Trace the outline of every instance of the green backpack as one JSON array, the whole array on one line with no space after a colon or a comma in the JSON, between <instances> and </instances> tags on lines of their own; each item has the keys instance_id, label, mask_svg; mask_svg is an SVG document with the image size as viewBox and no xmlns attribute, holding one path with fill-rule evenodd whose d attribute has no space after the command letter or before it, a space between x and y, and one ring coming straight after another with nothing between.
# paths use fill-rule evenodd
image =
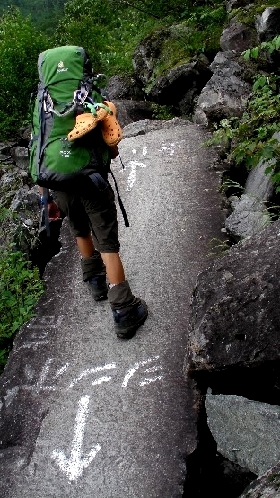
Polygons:
<instances>
[{"instance_id":1,"label":"green backpack","mask_svg":"<svg viewBox=\"0 0 280 498\"><path fill-rule=\"evenodd\" d=\"M33 99L33 107L31 111L32 127L32 136L30 144L30 163L29 168L31 176L34 182L43 187L55 190L68 190L70 185L75 185L80 175L88 175L100 189L107 188L105 182L110 166L110 154L108 146L104 142L99 126L80 138L70 142L67 138L68 133L74 128L76 115L83 113L87 103L93 106L105 100L99 88L94 82L90 60L86 52L82 47L72 46L62 46L44 51L39 55L38 62L39 82L36 95Z\"/></svg>"}]
</instances>

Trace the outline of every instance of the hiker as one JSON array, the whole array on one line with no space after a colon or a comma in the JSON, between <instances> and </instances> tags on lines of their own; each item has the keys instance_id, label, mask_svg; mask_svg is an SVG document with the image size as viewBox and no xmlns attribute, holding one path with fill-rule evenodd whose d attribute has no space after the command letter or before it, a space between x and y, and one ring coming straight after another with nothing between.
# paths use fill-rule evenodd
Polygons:
<instances>
[{"instance_id":1,"label":"hiker","mask_svg":"<svg viewBox=\"0 0 280 498\"><path fill-rule=\"evenodd\" d=\"M33 116L33 140L31 146L30 172L33 179L39 186L46 212L46 221L60 218L60 211L67 217L81 256L82 277L90 289L95 301L109 300L113 315L117 336L121 338L131 338L139 327L146 320L148 313L147 306L144 300L134 296L127 281L119 253L118 224L114 192L108 180L111 159L118 156L118 143L123 135L116 116L116 109L113 103L103 99L95 88L94 93L88 81L88 56L82 48L67 46L48 50L40 54L38 64L41 83L38 87L38 95ZM81 99L82 90L74 93L74 99L79 99L72 114L71 102L65 105L66 112L54 108L54 96L63 78L67 70L67 85L71 84L70 74L73 69L78 74L73 81L73 87L84 78L87 98ZM63 137L57 138L59 126L64 128ZM69 129L69 124L73 121L73 129ZM121 206L117 186L115 182L119 201ZM84 72L81 76L77 70ZM69 174L69 163L72 169Z\"/></svg>"}]
</instances>

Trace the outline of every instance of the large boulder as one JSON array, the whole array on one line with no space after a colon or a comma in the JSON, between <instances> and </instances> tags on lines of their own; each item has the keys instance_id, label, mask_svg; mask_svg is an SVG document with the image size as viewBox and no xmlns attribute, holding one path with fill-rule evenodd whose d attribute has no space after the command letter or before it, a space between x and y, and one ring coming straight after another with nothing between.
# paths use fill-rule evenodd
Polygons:
<instances>
[{"instance_id":1,"label":"large boulder","mask_svg":"<svg viewBox=\"0 0 280 498\"><path fill-rule=\"evenodd\" d=\"M145 94L142 89L140 84L136 80L134 77L129 76L125 76L115 75L110 78L106 86L106 92L111 101L120 100L144 100Z\"/></svg>"},{"instance_id":2,"label":"large boulder","mask_svg":"<svg viewBox=\"0 0 280 498\"><path fill-rule=\"evenodd\" d=\"M280 34L280 8L274 7L267 7L261 15L257 16L256 21L256 25L258 36L260 41L268 41L272 39L276 36Z\"/></svg>"},{"instance_id":3,"label":"large boulder","mask_svg":"<svg viewBox=\"0 0 280 498\"><path fill-rule=\"evenodd\" d=\"M263 403L245 398L241 396L229 395L214 395L210 393L206 395L206 400L205 404L206 408L208 425L217 444L217 450L226 458L237 463L242 467L248 469L256 475L261 475L277 464L280 459L280 406Z\"/></svg>"},{"instance_id":4,"label":"large boulder","mask_svg":"<svg viewBox=\"0 0 280 498\"><path fill-rule=\"evenodd\" d=\"M248 82L244 80L244 66L243 62L235 52L231 51L219 52L210 66L213 75L201 92L198 98L194 116L194 122L201 124L206 126L213 122L218 122L224 118L229 118L233 116L241 117L246 107L246 104L250 94L251 86Z\"/></svg>"},{"instance_id":5,"label":"large boulder","mask_svg":"<svg viewBox=\"0 0 280 498\"><path fill-rule=\"evenodd\" d=\"M271 180L271 176L265 173L268 163L261 161L255 168L250 171L246 181L244 192L240 198L232 195L231 202L233 211L225 221L225 227L227 231L234 240L238 241L249 236L254 235L271 222L270 216L266 207L266 202L270 200L274 193L274 186Z\"/></svg>"},{"instance_id":6,"label":"large boulder","mask_svg":"<svg viewBox=\"0 0 280 498\"><path fill-rule=\"evenodd\" d=\"M187 41L190 33L190 28L183 23L170 26L162 30L157 30L144 39L137 47L134 54L133 63L135 74L145 90L148 100L156 102L158 104L172 106L174 114L182 116L188 116L193 112L194 102L212 74L209 68L209 62L206 56L201 54L194 58L190 58Z\"/></svg>"},{"instance_id":7,"label":"large boulder","mask_svg":"<svg viewBox=\"0 0 280 498\"><path fill-rule=\"evenodd\" d=\"M220 46L223 51L233 50L240 53L245 50L253 46L257 45L257 33L255 29L251 27L239 22L235 20L232 20L228 27L225 28L220 39Z\"/></svg>"},{"instance_id":8,"label":"large boulder","mask_svg":"<svg viewBox=\"0 0 280 498\"><path fill-rule=\"evenodd\" d=\"M209 70L209 62L207 58L202 56L197 59L185 64L177 66L156 81L148 93L148 98L160 104L173 106L174 110L178 112L181 115L189 115L192 113L195 99L199 94L213 73Z\"/></svg>"},{"instance_id":9,"label":"large boulder","mask_svg":"<svg viewBox=\"0 0 280 498\"><path fill-rule=\"evenodd\" d=\"M280 358L279 332L280 326L280 310L277 304L280 299L280 282L279 253L280 219L263 230L256 236L246 239L232 248L227 255L215 262L212 267L200 274L193 294L191 306L191 315L188 332L189 342L186 363L186 371L194 375L200 372L223 371L229 367L248 368L279 362Z\"/></svg>"},{"instance_id":10,"label":"large boulder","mask_svg":"<svg viewBox=\"0 0 280 498\"><path fill-rule=\"evenodd\" d=\"M118 120L122 128L131 123L146 119L153 119L153 108L151 103L145 101L123 100L115 100L114 103L116 104Z\"/></svg>"},{"instance_id":11,"label":"large boulder","mask_svg":"<svg viewBox=\"0 0 280 498\"><path fill-rule=\"evenodd\" d=\"M156 70L160 60L162 59L162 54L166 41L170 39L170 30L166 28L166 29L156 31L147 36L137 47L134 53L133 60L132 60L135 73L139 81L145 86L146 86L155 75Z\"/></svg>"},{"instance_id":12,"label":"large boulder","mask_svg":"<svg viewBox=\"0 0 280 498\"><path fill-rule=\"evenodd\" d=\"M244 491L240 497L241 498L279 498L280 494L279 490L280 486L280 462L270 469L257 479L250 484Z\"/></svg>"},{"instance_id":13,"label":"large boulder","mask_svg":"<svg viewBox=\"0 0 280 498\"><path fill-rule=\"evenodd\" d=\"M270 223L271 219L269 214L265 207L265 205L262 201L250 194L245 193L239 198L233 195L230 199L233 212L225 219L225 230L230 236L231 240L238 242L243 239L251 236L257 233Z\"/></svg>"}]
</instances>

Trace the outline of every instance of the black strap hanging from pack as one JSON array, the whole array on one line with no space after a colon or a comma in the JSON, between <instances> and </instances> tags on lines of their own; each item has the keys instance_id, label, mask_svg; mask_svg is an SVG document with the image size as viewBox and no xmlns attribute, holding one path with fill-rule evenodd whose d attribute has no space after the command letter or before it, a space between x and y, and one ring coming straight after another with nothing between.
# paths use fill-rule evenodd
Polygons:
<instances>
[{"instance_id":1,"label":"black strap hanging from pack","mask_svg":"<svg viewBox=\"0 0 280 498\"><path fill-rule=\"evenodd\" d=\"M113 173L111 169L110 168L110 173L114 181L115 187L117 194L117 195L119 206L123 216L126 228L127 227L129 227L129 224L127 214L122 201L119 194L119 190L118 187L117 182Z\"/></svg>"},{"instance_id":2,"label":"black strap hanging from pack","mask_svg":"<svg viewBox=\"0 0 280 498\"><path fill-rule=\"evenodd\" d=\"M89 175L90 178L98 189L98 190L102 191L106 189L108 185L107 181L102 177L100 173L95 172ZM122 201L120 197L119 191L116 179L111 169L109 171L113 179L117 195L119 206L123 216L126 228L130 226L129 225L127 214Z\"/></svg>"},{"instance_id":3,"label":"black strap hanging from pack","mask_svg":"<svg viewBox=\"0 0 280 498\"><path fill-rule=\"evenodd\" d=\"M44 187L43 190L42 200L44 212L44 222L46 229L47 237L50 237L50 226L48 209L48 205L49 191L48 189Z\"/></svg>"}]
</instances>

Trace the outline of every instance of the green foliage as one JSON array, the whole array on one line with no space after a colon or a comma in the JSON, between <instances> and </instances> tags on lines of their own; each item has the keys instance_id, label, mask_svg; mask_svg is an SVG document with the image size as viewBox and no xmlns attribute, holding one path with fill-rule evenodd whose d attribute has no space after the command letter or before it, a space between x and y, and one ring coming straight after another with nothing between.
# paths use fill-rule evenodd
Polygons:
<instances>
[{"instance_id":1,"label":"green foliage","mask_svg":"<svg viewBox=\"0 0 280 498\"><path fill-rule=\"evenodd\" d=\"M134 11L134 15L141 13L147 18L148 17L159 20L168 20L173 23L186 19L194 22L196 25L201 24L202 29L206 26L210 16L212 22L216 18L221 17L219 10L220 6L224 12L223 0L209 1L204 1L202 6L200 2L173 0L146 0L145 2L142 0L110 0L111 3L120 10L129 9ZM222 16L224 19L224 14Z\"/></svg>"},{"instance_id":2,"label":"green foliage","mask_svg":"<svg viewBox=\"0 0 280 498\"><path fill-rule=\"evenodd\" d=\"M240 119L236 118L231 118L226 120L222 120L217 131L213 133L213 137L208 143L209 145L218 143L230 147L229 158L233 160L238 164L245 164L248 169L250 169L257 165L261 160L267 162L268 166L266 172L271 174L272 180L276 185L276 192L280 191L280 142L276 137L275 133L280 131L280 76L273 74L268 75L256 75L252 95L248 103L246 111Z\"/></svg>"},{"instance_id":3,"label":"green foliage","mask_svg":"<svg viewBox=\"0 0 280 498\"><path fill-rule=\"evenodd\" d=\"M203 6L194 6L191 4L181 15L182 18L186 20L187 24L191 29L188 39L186 42L191 55L194 55L200 52L210 53L214 50L217 51L221 34L227 15L223 1L217 1L214 6L212 2L208 6L206 1Z\"/></svg>"},{"instance_id":4,"label":"green foliage","mask_svg":"<svg viewBox=\"0 0 280 498\"><path fill-rule=\"evenodd\" d=\"M54 30L57 24L59 19L62 15L65 2L65 0L32 0L32 2L29 0L13 0L12 2L9 0L0 0L0 16L7 11L8 7L12 5L18 8L23 16L25 17L29 15L31 16L32 23L39 29L45 32L50 33Z\"/></svg>"},{"instance_id":5,"label":"green foliage","mask_svg":"<svg viewBox=\"0 0 280 498\"><path fill-rule=\"evenodd\" d=\"M223 193L223 194L227 194L230 190L232 196L233 195L240 196L244 190L244 188L240 183L233 180L229 178L225 178L220 187L219 191Z\"/></svg>"},{"instance_id":6,"label":"green foliage","mask_svg":"<svg viewBox=\"0 0 280 498\"><path fill-rule=\"evenodd\" d=\"M27 118L30 94L34 85L38 80L37 64L36 64L39 52L45 48L47 44L47 39L34 28L29 18L23 18L18 9L11 8L1 17L0 32L0 133L2 140L13 135Z\"/></svg>"},{"instance_id":7,"label":"green foliage","mask_svg":"<svg viewBox=\"0 0 280 498\"><path fill-rule=\"evenodd\" d=\"M13 338L17 330L27 321L33 316L34 307L43 292L43 285L39 276L39 272L37 268L31 268L30 263L25 260L23 253L7 249L2 249L0 259L0 273L1 277L0 284L0 312L1 316L0 331L0 372L5 364L12 345Z\"/></svg>"},{"instance_id":8,"label":"green foliage","mask_svg":"<svg viewBox=\"0 0 280 498\"><path fill-rule=\"evenodd\" d=\"M256 16L261 15L267 7L280 7L280 0L274 0L273 2L270 0L254 0L254 2L249 2L245 9L243 6L237 8L233 8L230 14L230 19L234 18L235 19L254 28L255 28Z\"/></svg>"},{"instance_id":9,"label":"green foliage","mask_svg":"<svg viewBox=\"0 0 280 498\"><path fill-rule=\"evenodd\" d=\"M90 55L96 69L109 75L118 74L127 74L132 72L132 60L134 51L138 43L147 35L160 28L170 28L174 25L174 34L179 22L185 21L187 28L173 36L165 51L164 60L159 61L159 70L164 71L165 67L174 63L175 54L175 64L186 61L187 57L203 52L208 53L219 48L219 40L226 15L226 11L222 1L215 2L215 8L211 5L197 6L189 2L182 3L177 0L164 0L158 1L152 0L145 2L138 0L131 1L121 0L72 0L65 5L64 14L59 23L55 40L55 44L75 44L84 46Z\"/></svg>"},{"instance_id":10,"label":"green foliage","mask_svg":"<svg viewBox=\"0 0 280 498\"><path fill-rule=\"evenodd\" d=\"M172 106L169 106L161 105L153 103L152 106L153 113L153 117L154 119L163 120L169 120L173 118L174 118L174 114L172 111Z\"/></svg>"},{"instance_id":11,"label":"green foliage","mask_svg":"<svg viewBox=\"0 0 280 498\"><path fill-rule=\"evenodd\" d=\"M55 44L74 44L83 46L89 54L93 62L94 69L98 72L104 72L109 76L120 73L127 74L132 72L132 58L135 47L142 37L146 35L151 29L151 19L147 23L140 12L136 17L130 9L116 10L116 5L108 0L72 0L65 5L65 14L59 23L55 38Z\"/></svg>"},{"instance_id":12,"label":"green foliage","mask_svg":"<svg viewBox=\"0 0 280 498\"><path fill-rule=\"evenodd\" d=\"M254 59L258 59L261 53L261 51L264 51L270 54L280 49L280 35L278 35L271 40L269 41L263 42L258 46L254 47L243 52L243 57L244 55L245 60L249 60L250 58Z\"/></svg>"},{"instance_id":13,"label":"green foliage","mask_svg":"<svg viewBox=\"0 0 280 498\"><path fill-rule=\"evenodd\" d=\"M229 239L225 239L213 238L209 240L209 251L207 254L208 257L212 257L215 256L215 258L224 256L229 250L231 248L232 244Z\"/></svg>"}]
</instances>

